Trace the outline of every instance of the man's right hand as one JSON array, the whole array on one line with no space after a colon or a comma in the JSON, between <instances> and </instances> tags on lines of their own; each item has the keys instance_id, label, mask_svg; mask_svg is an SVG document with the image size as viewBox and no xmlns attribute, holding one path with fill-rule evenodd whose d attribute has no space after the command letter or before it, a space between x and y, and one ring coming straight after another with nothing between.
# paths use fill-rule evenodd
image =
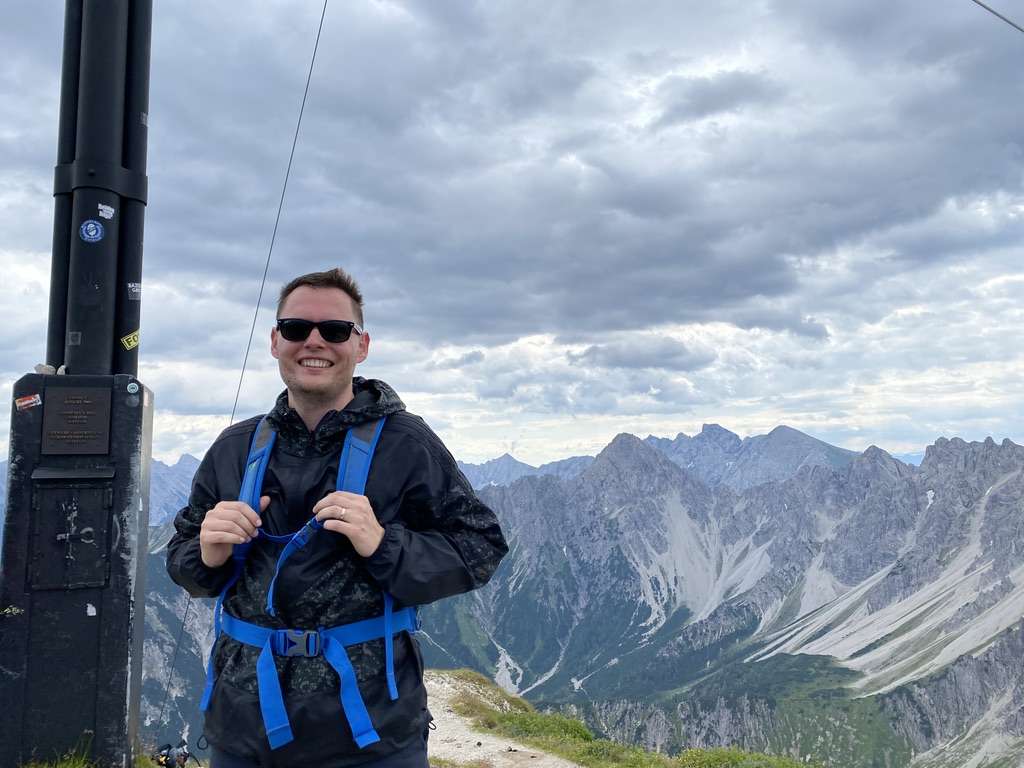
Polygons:
<instances>
[{"instance_id":1,"label":"man's right hand","mask_svg":"<svg viewBox=\"0 0 1024 768\"><path fill-rule=\"evenodd\" d=\"M239 501L222 501L207 512L201 526L199 538L202 562L208 567L215 568L224 564L231 557L233 545L245 543L256 537L258 528L263 524L259 516L247 503ZM260 496L260 513L264 512L269 504L270 496Z\"/></svg>"}]
</instances>

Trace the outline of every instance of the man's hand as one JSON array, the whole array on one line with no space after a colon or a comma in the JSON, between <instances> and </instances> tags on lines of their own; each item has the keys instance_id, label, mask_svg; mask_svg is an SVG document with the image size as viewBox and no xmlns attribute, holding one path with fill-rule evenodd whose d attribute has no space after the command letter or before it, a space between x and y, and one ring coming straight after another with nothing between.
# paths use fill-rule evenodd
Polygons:
<instances>
[{"instance_id":1,"label":"man's hand","mask_svg":"<svg viewBox=\"0 0 1024 768\"><path fill-rule=\"evenodd\" d=\"M343 491L336 491L329 494L314 506L313 513L326 529L347 536L358 554L367 558L375 552L384 536L384 529L379 523L367 497Z\"/></svg>"},{"instance_id":2,"label":"man's hand","mask_svg":"<svg viewBox=\"0 0 1024 768\"><path fill-rule=\"evenodd\" d=\"M202 561L207 567L214 568L221 566L231 557L233 545L247 543L257 535L257 530L262 524L260 517L248 504L240 501L221 501L208 511L201 526L199 537ZM270 501L270 496L260 496L260 512L265 511Z\"/></svg>"}]
</instances>

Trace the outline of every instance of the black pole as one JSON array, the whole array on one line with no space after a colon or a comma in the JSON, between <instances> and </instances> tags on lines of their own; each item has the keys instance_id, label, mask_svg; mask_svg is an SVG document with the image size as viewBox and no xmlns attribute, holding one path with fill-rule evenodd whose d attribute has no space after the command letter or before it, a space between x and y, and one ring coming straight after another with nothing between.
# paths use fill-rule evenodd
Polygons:
<instances>
[{"instance_id":1,"label":"black pole","mask_svg":"<svg viewBox=\"0 0 1024 768\"><path fill-rule=\"evenodd\" d=\"M68 283L67 335L65 357L66 372L74 374L112 374L121 199L104 175L122 167L127 57L128 0L107 0L103 2L87 2L83 9L77 131L77 164L83 165L86 177L73 194L72 221L75 231L71 237Z\"/></svg>"},{"instance_id":2,"label":"black pole","mask_svg":"<svg viewBox=\"0 0 1024 768\"><path fill-rule=\"evenodd\" d=\"M139 337L141 313L143 245L145 201L128 197L122 202L121 249L117 282L113 372L136 375L138 367ZM125 114L123 167L139 174L145 174L147 155L149 84L152 15L152 0L135 0L131 7L129 21L128 73Z\"/></svg>"},{"instance_id":3,"label":"black pole","mask_svg":"<svg viewBox=\"0 0 1024 768\"><path fill-rule=\"evenodd\" d=\"M56 368L63 364L66 339L67 288L70 240L72 192L69 188L66 192L55 193L55 207L51 269L51 283L46 353L45 362ZM71 164L75 158L77 122L79 67L82 19L82 0L68 0L65 13L60 100L57 160L58 166Z\"/></svg>"}]
</instances>

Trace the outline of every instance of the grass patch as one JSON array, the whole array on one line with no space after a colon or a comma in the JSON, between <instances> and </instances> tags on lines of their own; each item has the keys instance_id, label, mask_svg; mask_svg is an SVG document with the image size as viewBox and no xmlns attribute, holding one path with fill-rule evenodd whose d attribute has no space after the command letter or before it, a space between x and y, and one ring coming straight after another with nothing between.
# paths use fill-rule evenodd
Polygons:
<instances>
[{"instance_id":1,"label":"grass patch","mask_svg":"<svg viewBox=\"0 0 1024 768\"><path fill-rule=\"evenodd\" d=\"M456 713L469 719L476 727L501 735L590 768L809 768L806 764L783 758L755 754L736 749L687 750L678 756L671 757L596 737L581 721L561 715L541 713L523 699L509 695L478 673L465 670L445 673L470 684L468 689L453 696L450 703Z\"/></svg>"},{"instance_id":2,"label":"grass patch","mask_svg":"<svg viewBox=\"0 0 1024 768\"><path fill-rule=\"evenodd\" d=\"M55 762L47 762L33 761L21 764L20 768L99 768L97 764L85 757L79 756L67 756ZM154 768L155 763L145 756L137 756L134 762L134 768Z\"/></svg>"}]
</instances>

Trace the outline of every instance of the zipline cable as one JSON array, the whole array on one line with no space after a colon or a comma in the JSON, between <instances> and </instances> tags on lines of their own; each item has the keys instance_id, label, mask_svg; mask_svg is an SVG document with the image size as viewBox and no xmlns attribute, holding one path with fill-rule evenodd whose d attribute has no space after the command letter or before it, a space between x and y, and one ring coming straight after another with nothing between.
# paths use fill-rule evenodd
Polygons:
<instances>
[{"instance_id":1,"label":"zipline cable","mask_svg":"<svg viewBox=\"0 0 1024 768\"><path fill-rule=\"evenodd\" d=\"M234 421L249 354L254 335L260 307L265 288L274 246L281 216L305 107L307 100L327 8L328 0L324 0L323 6L312 54L288 161L272 234L245 352L229 421L229 427ZM192 599L189 593L178 638L175 643L164 689L164 697L157 723L158 729L163 723L164 713L179 646L184 630Z\"/></svg>"},{"instance_id":2,"label":"zipline cable","mask_svg":"<svg viewBox=\"0 0 1024 768\"><path fill-rule=\"evenodd\" d=\"M167 679L164 688L164 695L160 710L160 714L157 721L158 727L163 724L163 718L168 696L170 685L172 672L175 664L180 643L186 624L189 611L191 604L191 594L188 597L181 625L173 650Z\"/></svg>"},{"instance_id":3,"label":"zipline cable","mask_svg":"<svg viewBox=\"0 0 1024 768\"><path fill-rule=\"evenodd\" d=\"M308 94L324 20L327 8L328 0L324 0L322 13L307 77L305 88L292 143L283 185L276 216L271 240L249 336L246 348L229 424L233 422L256 325L260 305L265 287L270 264L286 193L304 110Z\"/></svg>"},{"instance_id":4,"label":"zipline cable","mask_svg":"<svg viewBox=\"0 0 1024 768\"><path fill-rule=\"evenodd\" d=\"M976 4L1003 21L1024 34L1024 28L1005 16L1001 14L979 0L971 0Z\"/></svg>"}]
</instances>

